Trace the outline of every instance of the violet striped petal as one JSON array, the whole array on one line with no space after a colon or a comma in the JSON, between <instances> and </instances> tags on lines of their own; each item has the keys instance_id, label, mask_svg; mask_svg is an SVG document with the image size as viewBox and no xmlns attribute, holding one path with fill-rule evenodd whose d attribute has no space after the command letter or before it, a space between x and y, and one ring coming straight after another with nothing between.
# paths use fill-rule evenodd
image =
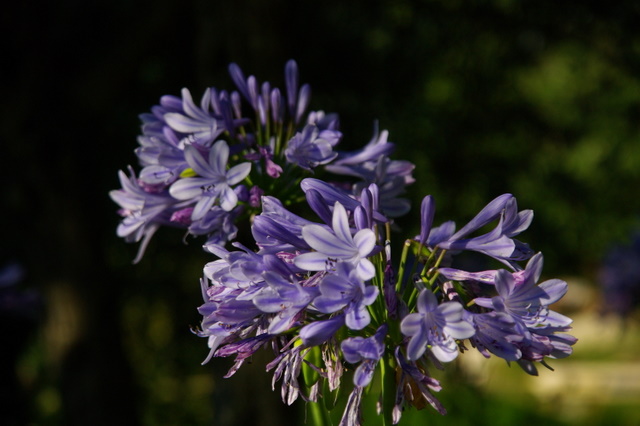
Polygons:
<instances>
[{"instance_id":1,"label":"violet striped petal","mask_svg":"<svg viewBox=\"0 0 640 426\"><path fill-rule=\"evenodd\" d=\"M327 266L327 256L321 253L317 252L312 252L308 253L305 253L298 256L294 259L295 266L301 269L311 271L324 271Z\"/></svg>"},{"instance_id":2,"label":"violet striped petal","mask_svg":"<svg viewBox=\"0 0 640 426\"><path fill-rule=\"evenodd\" d=\"M302 235L305 241L314 249L321 253L325 254L325 257L350 258L354 255L354 248L351 246L345 246L345 242L337 238L335 235L325 228L319 225L307 225L302 228Z\"/></svg>"},{"instance_id":3,"label":"violet striped petal","mask_svg":"<svg viewBox=\"0 0 640 426\"><path fill-rule=\"evenodd\" d=\"M211 178L215 178L220 177L212 172L209 164L207 161L201 154L195 146L191 145L187 145L184 150L184 155L186 161L189 165L199 176L204 177Z\"/></svg>"},{"instance_id":4,"label":"violet striped petal","mask_svg":"<svg viewBox=\"0 0 640 426\"><path fill-rule=\"evenodd\" d=\"M251 170L251 163L245 162L232 167L227 171L226 178L228 185L234 185L240 182L246 178L249 174Z\"/></svg>"},{"instance_id":5,"label":"violet striped petal","mask_svg":"<svg viewBox=\"0 0 640 426\"><path fill-rule=\"evenodd\" d=\"M199 178L186 178L180 179L171 185L169 191L171 196L179 200L186 200L191 199L200 195L203 193L203 187L211 186L211 180L206 178Z\"/></svg>"}]
</instances>

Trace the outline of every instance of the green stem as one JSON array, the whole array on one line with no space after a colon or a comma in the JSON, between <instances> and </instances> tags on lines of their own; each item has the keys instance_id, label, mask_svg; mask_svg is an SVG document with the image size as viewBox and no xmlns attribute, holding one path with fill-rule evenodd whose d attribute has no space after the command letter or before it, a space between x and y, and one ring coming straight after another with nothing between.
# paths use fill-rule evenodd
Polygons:
<instances>
[{"instance_id":1,"label":"green stem","mask_svg":"<svg viewBox=\"0 0 640 426\"><path fill-rule=\"evenodd\" d=\"M395 403L396 393L395 362L392 355L388 355L383 358L380 363L382 386L382 422L383 426L389 426L393 424L393 410Z\"/></svg>"},{"instance_id":2,"label":"green stem","mask_svg":"<svg viewBox=\"0 0 640 426\"><path fill-rule=\"evenodd\" d=\"M311 402L308 404L310 411L312 423L315 426L330 426L331 422L327 410L321 402Z\"/></svg>"},{"instance_id":3,"label":"green stem","mask_svg":"<svg viewBox=\"0 0 640 426\"><path fill-rule=\"evenodd\" d=\"M406 240L404 244L399 265L396 286L396 292L400 292L405 272L406 261L409 249L411 244L410 240Z\"/></svg>"}]
</instances>

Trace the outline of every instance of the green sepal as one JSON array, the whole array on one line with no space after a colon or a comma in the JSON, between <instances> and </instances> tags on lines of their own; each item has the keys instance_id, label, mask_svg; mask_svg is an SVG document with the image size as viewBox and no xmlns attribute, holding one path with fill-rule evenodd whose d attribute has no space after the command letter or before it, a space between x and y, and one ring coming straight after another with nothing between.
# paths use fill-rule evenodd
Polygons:
<instances>
[{"instance_id":1,"label":"green sepal","mask_svg":"<svg viewBox=\"0 0 640 426\"><path fill-rule=\"evenodd\" d=\"M179 176L182 178L196 177L197 175L197 173L191 168L187 168L181 172Z\"/></svg>"}]
</instances>

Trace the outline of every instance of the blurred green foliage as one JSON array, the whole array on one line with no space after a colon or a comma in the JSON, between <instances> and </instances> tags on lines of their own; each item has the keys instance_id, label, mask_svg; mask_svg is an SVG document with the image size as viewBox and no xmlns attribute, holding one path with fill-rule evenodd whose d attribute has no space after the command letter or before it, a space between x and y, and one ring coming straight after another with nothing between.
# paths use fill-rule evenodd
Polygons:
<instances>
[{"instance_id":1,"label":"blurred green foliage","mask_svg":"<svg viewBox=\"0 0 640 426\"><path fill-rule=\"evenodd\" d=\"M545 254L545 275L579 276L590 282L606 248L638 228L640 165L640 33L637 28L640 5L629 0L610 4L591 2L396 0L310 2L283 0L261 1L170 0L98 3L91 8L76 0L9 4L0 18L4 44L2 137L3 141L3 259L17 259L29 271L26 285L39 289L46 301L39 325L30 327L30 345L13 348L23 356L16 366L30 409L19 412L20 404L7 406L6 424L156 424L277 425L302 416L303 403L287 410L271 390L263 359L243 368L236 378L222 379L231 360L216 360L204 367L198 365L207 353L206 343L189 332L198 322L200 268L212 258L201 252L198 240L183 246L180 232L160 232L140 265L130 266L136 250L114 237L118 216L106 192L117 187L116 171L135 161L137 114L147 111L163 94L178 94L183 86L198 94L205 86L232 87L225 67L234 60L248 73L280 85L285 60L297 59L303 81L313 85L312 107L340 113L347 148L356 148L369 140L376 119L398 145L396 157L414 161L417 181L410 194L416 206L427 192L436 196L436 221L467 220L488 201L503 192L515 193L521 208L535 209L534 224L522 239ZM521 424L532 420L552 424L525 401L498 402L455 375L443 381L443 400L452 414L442 420L433 413L408 414L419 422ZM403 224L405 234L417 233L418 222L415 210ZM610 413L623 424L619 408Z\"/></svg>"}]
</instances>

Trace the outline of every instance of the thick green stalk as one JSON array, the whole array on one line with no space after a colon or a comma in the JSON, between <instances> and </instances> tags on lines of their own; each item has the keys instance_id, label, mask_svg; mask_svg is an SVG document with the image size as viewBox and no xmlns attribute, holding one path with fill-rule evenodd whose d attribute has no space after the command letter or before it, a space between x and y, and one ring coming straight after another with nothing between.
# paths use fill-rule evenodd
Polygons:
<instances>
[{"instance_id":1,"label":"thick green stalk","mask_svg":"<svg viewBox=\"0 0 640 426\"><path fill-rule=\"evenodd\" d=\"M311 421L313 426L331 426L331 421L328 412L324 405L320 402L311 402L307 404L309 408Z\"/></svg>"}]
</instances>

